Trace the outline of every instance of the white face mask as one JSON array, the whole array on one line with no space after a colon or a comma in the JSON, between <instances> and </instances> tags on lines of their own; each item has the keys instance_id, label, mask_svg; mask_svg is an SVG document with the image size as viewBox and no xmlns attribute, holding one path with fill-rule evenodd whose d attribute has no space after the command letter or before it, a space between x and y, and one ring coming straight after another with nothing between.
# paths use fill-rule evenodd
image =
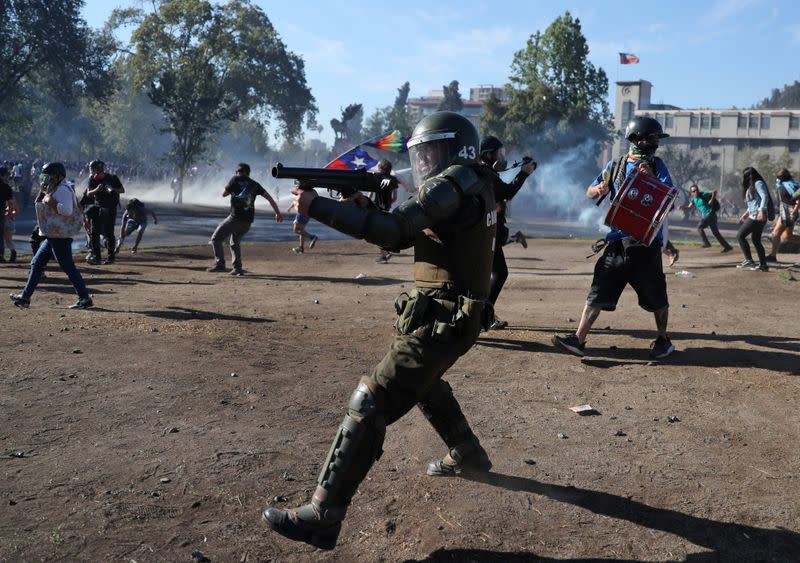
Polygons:
<instances>
[{"instance_id":1,"label":"white face mask","mask_svg":"<svg viewBox=\"0 0 800 563\"><path fill-rule=\"evenodd\" d=\"M495 161L492 166L493 169L498 172L506 170L508 164L504 147L500 147L496 152Z\"/></svg>"}]
</instances>

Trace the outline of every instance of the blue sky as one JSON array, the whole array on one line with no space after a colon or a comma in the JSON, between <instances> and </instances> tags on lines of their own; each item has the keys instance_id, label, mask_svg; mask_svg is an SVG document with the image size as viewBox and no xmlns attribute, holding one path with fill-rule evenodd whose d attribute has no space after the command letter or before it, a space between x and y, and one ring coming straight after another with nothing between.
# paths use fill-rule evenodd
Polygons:
<instances>
[{"instance_id":1,"label":"blue sky","mask_svg":"<svg viewBox=\"0 0 800 563\"><path fill-rule=\"evenodd\" d=\"M288 48L306 59L306 78L320 109L318 120L324 127L322 140L333 141L329 120L340 115L340 108L354 102L363 103L366 115L393 102L398 86L410 80L412 98L457 79L464 98L475 84L506 84L514 53L523 48L528 37L568 10L580 20L590 48L590 62L606 71L613 92L613 81L643 78L653 82L652 102L705 108L748 107L768 95L773 88L800 80L800 3L789 0L726 0L635 3L601 0L564 3L510 0L502 3L473 0L445 1L344 2L255 0L275 26ZM115 6L130 6L130 1L87 0L83 14L92 27L100 27ZM617 65L619 51L635 53L642 60L638 65Z\"/></svg>"}]
</instances>

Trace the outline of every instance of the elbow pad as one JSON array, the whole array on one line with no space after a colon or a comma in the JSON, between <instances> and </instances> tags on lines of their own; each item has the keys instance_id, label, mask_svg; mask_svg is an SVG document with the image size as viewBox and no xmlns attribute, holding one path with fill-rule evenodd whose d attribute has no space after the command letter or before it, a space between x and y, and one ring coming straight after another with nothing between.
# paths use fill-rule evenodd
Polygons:
<instances>
[{"instance_id":1,"label":"elbow pad","mask_svg":"<svg viewBox=\"0 0 800 563\"><path fill-rule=\"evenodd\" d=\"M435 223L453 216L457 213L461 205L463 193L468 193L471 188L479 182L478 176L472 168L461 165L455 165L449 167L440 174L426 181L420 189L419 202L426 215Z\"/></svg>"}]
</instances>

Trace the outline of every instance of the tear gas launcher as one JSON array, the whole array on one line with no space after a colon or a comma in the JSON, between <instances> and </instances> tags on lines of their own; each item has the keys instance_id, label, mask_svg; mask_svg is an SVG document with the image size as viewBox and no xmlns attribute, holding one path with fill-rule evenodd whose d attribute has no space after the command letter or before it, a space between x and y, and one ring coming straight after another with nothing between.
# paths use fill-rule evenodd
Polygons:
<instances>
[{"instance_id":1,"label":"tear gas launcher","mask_svg":"<svg viewBox=\"0 0 800 563\"><path fill-rule=\"evenodd\" d=\"M301 188L322 188L339 192L346 197L351 195L357 191L376 192L380 191L383 175L367 172L366 169L349 170L322 168L308 168L286 167L279 163L271 169L271 176L277 179L295 179Z\"/></svg>"}]
</instances>

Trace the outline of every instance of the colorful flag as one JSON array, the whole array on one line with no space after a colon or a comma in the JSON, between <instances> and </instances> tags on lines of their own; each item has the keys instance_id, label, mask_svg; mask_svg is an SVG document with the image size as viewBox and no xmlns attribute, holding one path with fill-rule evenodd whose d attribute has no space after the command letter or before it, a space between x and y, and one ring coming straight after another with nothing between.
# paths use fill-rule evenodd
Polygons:
<instances>
[{"instance_id":1,"label":"colorful flag","mask_svg":"<svg viewBox=\"0 0 800 563\"><path fill-rule=\"evenodd\" d=\"M629 53L619 53L620 60L619 61L620 64L636 64L640 62L639 58L635 54Z\"/></svg>"},{"instance_id":2,"label":"colorful flag","mask_svg":"<svg viewBox=\"0 0 800 563\"><path fill-rule=\"evenodd\" d=\"M378 136L361 144L364 145L371 146L389 152L406 152L407 148L406 143L409 138L402 136L399 130L394 130Z\"/></svg>"},{"instance_id":3,"label":"colorful flag","mask_svg":"<svg viewBox=\"0 0 800 563\"><path fill-rule=\"evenodd\" d=\"M355 147L341 155L325 166L325 168L335 169L352 170L363 168L370 169L374 167L378 164L378 160L371 157L366 151L359 147Z\"/></svg>"}]
</instances>

